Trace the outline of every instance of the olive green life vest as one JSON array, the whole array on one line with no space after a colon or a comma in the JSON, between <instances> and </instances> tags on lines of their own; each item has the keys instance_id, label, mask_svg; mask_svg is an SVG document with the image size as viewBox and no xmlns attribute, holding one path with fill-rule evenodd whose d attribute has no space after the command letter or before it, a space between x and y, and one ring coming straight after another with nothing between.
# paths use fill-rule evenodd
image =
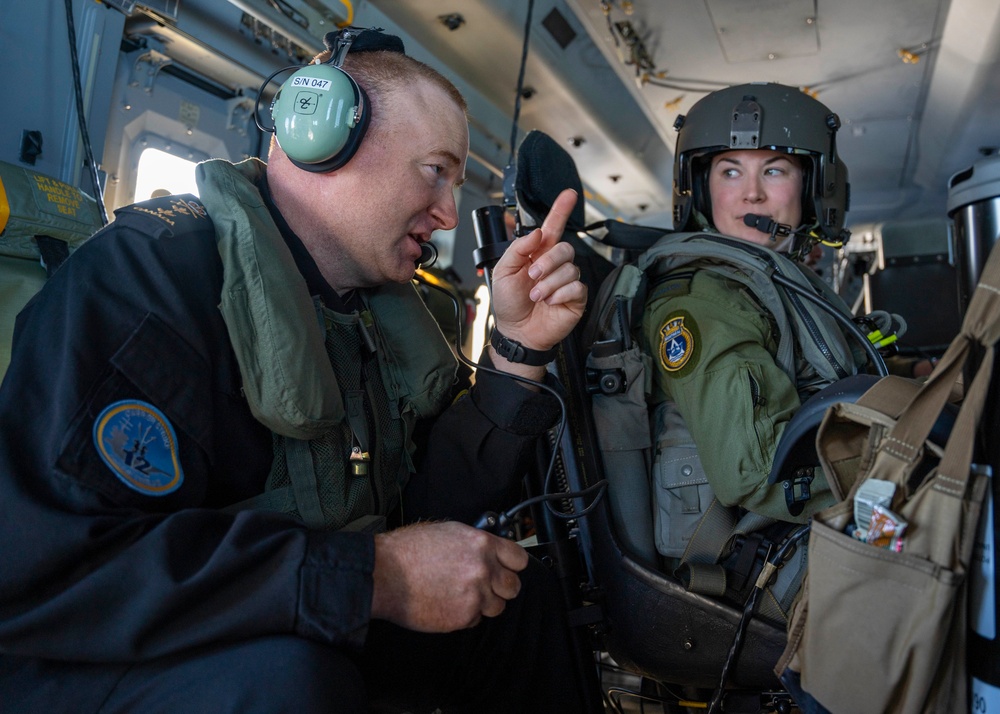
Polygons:
<instances>
[{"instance_id":1,"label":"olive green life vest","mask_svg":"<svg viewBox=\"0 0 1000 714\"><path fill-rule=\"evenodd\" d=\"M254 182L265 168L262 162L252 159L234 165L216 160L200 163L196 170L200 196L213 221L224 268L221 310L243 379L243 389L253 415L274 433L275 457L265 494L231 506L229 510L262 509L291 513L312 528L336 529L389 512L412 469L412 427L418 419L438 415L448 403L458 366L435 321L411 284L389 284L362 292L363 311L344 316L316 305Z\"/></svg>"}]
</instances>

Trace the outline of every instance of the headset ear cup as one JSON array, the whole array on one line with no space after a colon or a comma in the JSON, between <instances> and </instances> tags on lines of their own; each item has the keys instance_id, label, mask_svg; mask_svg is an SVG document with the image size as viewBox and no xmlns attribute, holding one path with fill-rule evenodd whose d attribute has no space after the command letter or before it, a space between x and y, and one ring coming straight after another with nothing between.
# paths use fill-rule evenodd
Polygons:
<instances>
[{"instance_id":1,"label":"headset ear cup","mask_svg":"<svg viewBox=\"0 0 1000 714\"><path fill-rule=\"evenodd\" d=\"M328 172L342 167L357 151L370 123L369 98L352 77L341 69L328 64L305 66L290 76L275 95L271 110L277 143L296 167L312 172Z\"/></svg>"}]
</instances>

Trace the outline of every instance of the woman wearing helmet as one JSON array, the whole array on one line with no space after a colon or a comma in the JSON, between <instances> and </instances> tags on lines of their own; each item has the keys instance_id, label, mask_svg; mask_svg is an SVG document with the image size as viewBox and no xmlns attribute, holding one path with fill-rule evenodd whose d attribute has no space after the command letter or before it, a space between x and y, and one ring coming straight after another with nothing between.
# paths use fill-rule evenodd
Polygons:
<instances>
[{"instance_id":1,"label":"woman wearing helmet","mask_svg":"<svg viewBox=\"0 0 1000 714\"><path fill-rule=\"evenodd\" d=\"M673 199L675 229L695 231L713 228L725 233L714 221L713 200L722 200L707 183L710 165L723 154L733 155L737 152L774 152L802 169L798 205L800 209L799 222L787 225L811 239L799 243L818 241L841 243L848 237L842 226L849 201L848 173L836 150L836 133L840 126L839 117L824 105L795 88L773 83L757 83L730 87L710 94L695 104L687 115L679 118L675 125L679 132L675 153ZM767 225L745 232L743 223L733 235L757 241L782 237L763 230ZM761 216L765 211L746 208L745 213ZM716 218L723 224L731 224L729 215ZM768 247L781 250L786 247L773 241ZM750 198L751 205L756 205L760 199Z\"/></svg>"},{"instance_id":2,"label":"woman wearing helmet","mask_svg":"<svg viewBox=\"0 0 1000 714\"><path fill-rule=\"evenodd\" d=\"M790 317L774 315L734 272L719 270L717 262L704 260L653 273L643 317L643 338L656 367L653 382L658 439L656 472L660 488L671 492L671 498L658 497L657 547L663 555L679 558L697 520L688 517L685 524L664 514L664 502L703 512L711 498L707 486L723 505L740 507L777 520L805 522L812 513L834 502L822 473L817 472L808 486L811 498L791 509L781 484L768 484L775 449L787 423L807 396L839 377L856 373L863 360L837 326L834 330L842 351L834 376L815 368L801 342L803 330ZM848 201L847 170L837 155L835 138L840 121L825 105L792 87L775 84L749 84L716 91L702 99L674 126L679 129L674 168L674 228L685 233L665 239L673 244L706 242L739 252L747 241L763 247L763 256L787 273L811 272L778 252L802 259L816 243L838 244L848 237L842 225ZM778 324L795 324L794 356L780 365ZM684 424L691 436L698 456L684 455Z\"/></svg>"}]
</instances>

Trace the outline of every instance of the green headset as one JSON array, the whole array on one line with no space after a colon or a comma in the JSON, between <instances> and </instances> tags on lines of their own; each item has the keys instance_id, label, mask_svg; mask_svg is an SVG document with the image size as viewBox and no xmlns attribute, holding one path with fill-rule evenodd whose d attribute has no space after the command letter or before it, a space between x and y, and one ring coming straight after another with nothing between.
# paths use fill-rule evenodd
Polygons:
<instances>
[{"instance_id":1,"label":"green headset","mask_svg":"<svg viewBox=\"0 0 1000 714\"><path fill-rule=\"evenodd\" d=\"M281 86L272 101L270 109L273 123L270 127L263 126L258 117L257 124L261 130L274 133L278 145L294 165L304 170L318 173L334 171L345 165L357 151L370 123L370 102L365 92L341 66L356 39L363 33L379 33L363 28L350 27L325 35L324 42L332 54L328 62L315 62L297 69ZM286 67L268 77L261 86L255 108L255 114L265 87L278 74L292 68Z\"/></svg>"}]
</instances>

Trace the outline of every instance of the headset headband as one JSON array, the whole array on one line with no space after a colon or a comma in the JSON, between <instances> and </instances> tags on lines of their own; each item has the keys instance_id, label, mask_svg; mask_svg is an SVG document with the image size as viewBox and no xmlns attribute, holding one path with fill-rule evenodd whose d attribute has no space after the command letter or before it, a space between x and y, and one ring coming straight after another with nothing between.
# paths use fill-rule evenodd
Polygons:
<instances>
[{"instance_id":1,"label":"headset headband","mask_svg":"<svg viewBox=\"0 0 1000 714\"><path fill-rule=\"evenodd\" d=\"M336 67L342 67L345 58L356 38L364 30L361 28L350 27L338 32L333 32L327 33L324 37L324 43L332 54L329 63ZM334 44L331 47L331 38Z\"/></svg>"},{"instance_id":2,"label":"headset headband","mask_svg":"<svg viewBox=\"0 0 1000 714\"><path fill-rule=\"evenodd\" d=\"M347 53L356 53L370 51L387 51L405 54L405 48L401 39L397 36L384 33L381 28L362 28L353 26L340 30L328 32L324 37L324 44L333 55L333 61L339 67ZM347 45L338 61L337 57L345 41Z\"/></svg>"}]
</instances>

